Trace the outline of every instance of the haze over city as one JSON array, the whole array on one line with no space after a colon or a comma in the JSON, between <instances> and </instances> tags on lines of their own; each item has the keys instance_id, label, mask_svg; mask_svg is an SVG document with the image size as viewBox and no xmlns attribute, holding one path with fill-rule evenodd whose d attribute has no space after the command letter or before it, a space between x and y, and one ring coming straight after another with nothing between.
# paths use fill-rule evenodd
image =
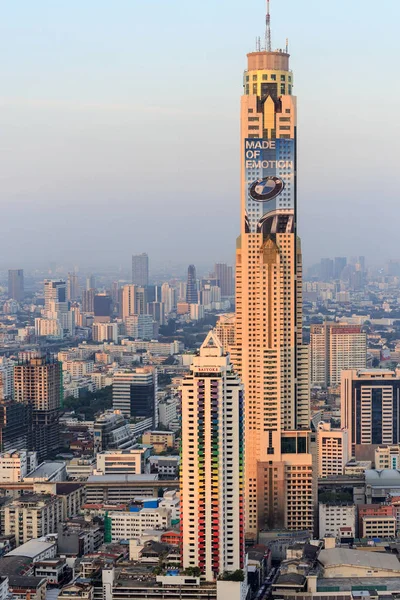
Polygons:
<instances>
[{"instance_id":1,"label":"haze over city","mask_svg":"<svg viewBox=\"0 0 400 600\"><path fill-rule=\"evenodd\" d=\"M63 2L24 0L3 5L0 46L3 57L0 124L2 131L0 265L28 267L53 261L82 265L128 265L131 252L147 251L153 262L180 261L183 252L189 261L205 264L216 259L233 262L235 237L239 234L239 101L246 52L255 50L255 35L263 35L263 3L256 0L205 0L200 4L180 0ZM306 265L318 261L322 255L365 254L372 263L399 256L397 236L399 173L396 162L399 152L399 123L395 120L400 86L396 73L400 45L397 28L400 16L399 2L385 2L384 8L371 1L335 2L284 0L274 3L272 22L273 47L283 47L288 36L294 74L294 92L299 98L299 221Z\"/></svg>"}]
</instances>

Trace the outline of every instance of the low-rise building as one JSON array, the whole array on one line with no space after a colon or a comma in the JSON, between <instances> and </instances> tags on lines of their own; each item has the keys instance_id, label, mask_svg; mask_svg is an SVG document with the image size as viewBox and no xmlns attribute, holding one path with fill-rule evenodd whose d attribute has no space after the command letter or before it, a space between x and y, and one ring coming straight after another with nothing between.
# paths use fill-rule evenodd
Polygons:
<instances>
[{"instance_id":1,"label":"low-rise building","mask_svg":"<svg viewBox=\"0 0 400 600\"><path fill-rule=\"evenodd\" d=\"M37 467L37 452L29 452L26 450L18 450L14 449L7 452L2 452L0 455L0 483L16 483L21 481L33 470Z\"/></svg>"},{"instance_id":2,"label":"low-rise building","mask_svg":"<svg viewBox=\"0 0 400 600\"><path fill-rule=\"evenodd\" d=\"M167 509L170 513L172 523L176 522L180 520L180 499L178 495L178 491L174 490L164 492L163 498L159 501L159 507Z\"/></svg>"},{"instance_id":3,"label":"low-rise building","mask_svg":"<svg viewBox=\"0 0 400 600\"><path fill-rule=\"evenodd\" d=\"M150 471L148 460L151 454L151 448L137 444L129 450L109 450L97 454L96 458L97 464L97 474L102 474L106 475L115 474L142 474Z\"/></svg>"},{"instance_id":4,"label":"low-rise building","mask_svg":"<svg viewBox=\"0 0 400 600\"><path fill-rule=\"evenodd\" d=\"M169 455L163 456L156 455L149 458L150 467L150 471L159 474L160 478L177 478L179 474L180 456Z\"/></svg>"},{"instance_id":5,"label":"low-rise building","mask_svg":"<svg viewBox=\"0 0 400 600\"><path fill-rule=\"evenodd\" d=\"M350 460L345 466L344 470L344 474L355 477L363 476L367 470L371 469L371 461L364 461Z\"/></svg>"},{"instance_id":6,"label":"low-rise building","mask_svg":"<svg viewBox=\"0 0 400 600\"><path fill-rule=\"evenodd\" d=\"M173 448L175 445L175 433L171 432L159 431L148 431L143 434L142 439L142 443L144 444L153 446L155 452L160 453L168 450L168 448Z\"/></svg>"},{"instance_id":7,"label":"low-rise building","mask_svg":"<svg viewBox=\"0 0 400 600\"><path fill-rule=\"evenodd\" d=\"M58 522L62 521L64 517L64 507L63 500L57 496L30 494L26 494L1 507L1 521L2 533L6 535L14 534L17 546L35 538L37 538L56 532Z\"/></svg>"},{"instance_id":8,"label":"low-rise building","mask_svg":"<svg viewBox=\"0 0 400 600\"><path fill-rule=\"evenodd\" d=\"M169 427L170 423L176 421L178 414L178 398L165 398L164 400L160 401L158 405L159 417L159 424L165 427Z\"/></svg>"},{"instance_id":9,"label":"low-rise building","mask_svg":"<svg viewBox=\"0 0 400 600\"><path fill-rule=\"evenodd\" d=\"M330 423L320 422L318 425L317 437L318 443L318 477L323 478L334 475L342 475L346 464L350 458L348 454L348 431L344 429L332 429Z\"/></svg>"},{"instance_id":10,"label":"low-rise building","mask_svg":"<svg viewBox=\"0 0 400 600\"><path fill-rule=\"evenodd\" d=\"M74 582L63 587L57 598L59 600L71 600L71 598L77 598L83 600L94 600L94 587L88 583Z\"/></svg>"},{"instance_id":11,"label":"low-rise building","mask_svg":"<svg viewBox=\"0 0 400 600\"><path fill-rule=\"evenodd\" d=\"M66 468L68 479L79 480L83 480L87 479L91 475L92 475L96 467L96 459L92 457L88 458L76 457L71 459L67 465Z\"/></svg>"},{"instance_id":12,"label":"low-rise building","mask_svg":"<svg viewBox=\"0 0 400 600\"><path fill-rule=\"evenodd\" d=\"M66 561L65 559L57 559L36 562L34 565L34 576L40 578L46 578L48 585L60 586L66 583L69 572Z\"/></svg>"},{"instance_id":13,"label":"low-rise building","mask_svg":"<svg viewBox=\"0 0 400 600\"><path fill-rule=\"evenodd\" d=\"M319 553L318 560L323 568L324 579L337 578L367 578L400 577L400 562L396 555L390 554L383 552L368 552L359 550L340 548L324 549Z\"/></svg>"},{"instance_id":14,"label":"low-rise building","mask_svg":"<svg viewBox=\"0 0 400 600\"><path fill-rule=\"evenodd\" d=\"M50 560L56 557L57 551L57 544L55 539L50 540L32 539L22 544L13 550L6 554L5 558L12 557L24 557L29 559L33 563ZM55 529L53 533L57 530Z\"/></svg>"},{"instance_id":15,"label":"low-rise building","mask_svg":"<svg viewBox=\"0 0 400 600\"><path fill-rule=\"evenodd\" d=\"M322 538L330 536L346 541L354 539L356 531L356 507L354 504L346 503L319 503L319 529L320 537Z\"/></svg>"},{"instance_id":16,"label":"low-rise building","mask_svg":"<svg viewBox=\"0 0 400 600\"><path fill-rule=\"evenodd\" d=\"M168 529L171 525L171 512L165 508L144 508L136 512L111 512L106 519L109 518L111 523L111 542L117 542L132 539L141 536L146 530L153 529Z\"/></svg>"},{"instance_id":17,"label":"low-rise building","mask_svg":"<svg viewBox=\"0 0 400 600\"><path fill-rule=\"evenodd\" d=\"M42 463L25 477L24 476L24 481L28 483L51 482L63 481L66 480L66 463L62 462L53 462L47 461Z\"/></svg>"},{"instance_id":18,"label":"low-rise building","mask_svg":"<svg viewBox=\"0 0 400 600\"><path fill-rule=\"evenodd\" d=\"M66 522L58 524L57 532L58 536L58 550L59 554L69 556L82 556L97 551L104 540L104 529L100 520L96 519L89 521L82 519L73 519Z\"/></svg>"},{"instance_id":19,"label":"low-rise building","mask_svg":"<svg viewBox=\"0 0 400 600\"><path fill-rule=\"evenodd\" d=\"M386 469L398 469L400 466L400 444L395 445L391 445L379 446L375 449L375 468L379 470Z\"/></svg>"},{"instance_id":20,"label":"low-rise building","mask_svg":"<svg viewBox=\"0 0 400 600\"><path fill-rule=\"evenodd\" d=\"M396 529L397 525L395 516L379 516L376 515L372 516L366 516L362 517L362 526L361 533L363 538L392 538L396 536Z\"/></svg>"}]
</instances>

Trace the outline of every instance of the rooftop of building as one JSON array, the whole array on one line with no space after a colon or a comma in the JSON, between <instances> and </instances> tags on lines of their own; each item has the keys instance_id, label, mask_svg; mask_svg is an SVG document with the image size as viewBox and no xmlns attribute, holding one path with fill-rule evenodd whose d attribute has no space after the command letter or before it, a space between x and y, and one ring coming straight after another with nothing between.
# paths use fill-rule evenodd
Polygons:
<instances>
[{"instance_id":1,"label":"rooftop of building","mask_svg":"<svg viewBox=\"0 0 400 600\"><path fill-rule=\"evenodd\" d=\"M46 579L42 577L28 576L19 576L11 575L9 578L9 584L15 594L15 589L35 589L42 585L46 585Z\"/></svg>"},{"instance_id":2,"label":"rooftop of building","mask_svg":"<svg viewBox=\"0 0 400 600\"><path fill-rule=\"evenodd\" d=\"M5 557L16 556L20 557L35 558L39 554L51 548L55 545L55 542L49 542L43 541L36 539L32 539L16 548L8 553Z\"/></svg>"},{"instance_id":3,"label":"rooftop of building","mask_svg":"<svg viewBox=\"0 0 400 600\"><path fill-rule=\"evenodd\" d=\"M331 549L325 549L321 551L318 557L318 561L325 567L337 565L351 565L368 568L377 569L383 569L387 571L391 571L400 573L400 562L397 556L384 552L367 552L360 550L354 550L343 548L333 548Z\"/></svg>"},{"instance_id":4,"label":"rooftop of building","mask_svg":"<svg viewBox=\"0 0 400 600\"><path fill-rule=\"evenodd\" d=\"M88 477L87 482L88 484L93 483L120 483L124 482L129 483L152 482L158 481L158 474L110 474L106 475L92 475Z\"/></svg>"},{"instance_id":5,"label":"rooftop of building","mask_svg":"<svg viewBox=\"0 0 400 600\"><path fill-rule=\"evenodd\" d=\"M369 590L374 589L392 591L400 591L400 577L391 577L387 578L381 577L371 577L366 577L324 578L325 577L318 578L317 589L323 591L338 591L342 592L346 591L365 590ZM379 597L382 598L381 594Z\"/></svg>"},{"instance_id":6,"label":"rooftop of building","mask_svg":"<svg viewBox=\"0 0 400 600\"><path fill-rule=\"evenodd\" d=\"M387 486L393 485L394 486L400 486L400 470L396 469L385 469L381 470L375 469L367 469L365 472L365 479L367 485L381 484Z\"/></svg>"},{"instance_id":7,"label":"rooftop of building","mask_svg":"<svg viewBox=\"0 0 400 600\"><path fill-rule=\"evenodd\" d=\"M61 462L55 462L57 461L52 462L48 461L49 462L44 462L40 464L37 468L26 476L25 476L24 480L39 478L49 477L59 470L65 467L65 463L60 461Z\"/></svg>"}]
</instances>

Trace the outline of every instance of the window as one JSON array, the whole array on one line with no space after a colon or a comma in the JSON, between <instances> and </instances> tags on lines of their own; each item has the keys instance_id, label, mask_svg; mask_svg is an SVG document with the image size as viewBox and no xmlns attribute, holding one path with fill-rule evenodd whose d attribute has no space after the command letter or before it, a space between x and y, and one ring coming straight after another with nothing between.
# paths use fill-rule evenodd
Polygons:
<instances>
[{"instance_id":1,"label":"window","mask_svg":"<svg viewBox=\"0 0 400 600\"><path fill-rule=\"evenodd\" d=\"M256 81L257 81L257 75L255 74L253 74L253 82Z\"/></svg>"},{"instance_id":2,"label":"window","mask_svg":"<svg viewBox=\"0 0 400 600\"><path fill-rule=\"evenodd\" d=\"M285 88L286 90L285 85L286 84L281 84L280 91L281 89L281 94L285 94Z\"/></svg>"},{"instance_id":3,"label":"window","mask_svg":"<svg viewBox=\"0 0 400 600\"><path fill-rule=\"evenodd\" d=\"M271 79L272 81L276 81L276 74L271 74Z\"/></svg>"},{"instance_id":4,"label":"window","mask_svg":"<svg viewBox=\"0 0 400 600\"><path fill-rule=\"evenodd\" d=\"M285 75L281 75L281 82L285 82L286 80L286 79Z\"/></svg>"},{"instance_id":5,"label":"window","mask_svg":"<svg viewBox=\"0 0 400 600\"><path fill-rule=\"evenodd\" d=\"M253 84L253 94L256 95L257 93L257 83Z\"/></svg>"},{"instance_id":6,"label":"window","mask_svg":"<svg viewBox=\"0 0 400 600\"><path fill-rule=\"evenodd\" d=\"M267 74L263 74L262 77L262 78L264 81L268 80L268 75Z\"/></svg>"}]
</instances>

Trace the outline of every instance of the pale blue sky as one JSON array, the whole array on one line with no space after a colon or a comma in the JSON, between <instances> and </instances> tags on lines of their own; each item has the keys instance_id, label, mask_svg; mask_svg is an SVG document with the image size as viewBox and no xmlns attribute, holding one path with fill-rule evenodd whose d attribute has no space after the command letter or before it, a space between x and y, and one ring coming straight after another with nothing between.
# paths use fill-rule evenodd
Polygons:
<instances>
[{"instance_id":1,"label":"pale blue sky","mask_svg":"<svg viewBox=\"0 0 400 600\"><path fill-rule=\"evenodd\" d=\"M52 259L65 264L129 264L130 253L147 251L155 263L166 259L203 264L216 260L233 261L236 236L239 230L239 109L246 52L254 49L255 37L264 31L264 0L104 0L2 0L0 28L1 75L0 112L0 266L26 266ZM369 257L400 257L398 245L400 170L398 166L400 129L398 108L400 87L398 76L400 1L342 0L272 0L273 46L282 48L288 36L299 106L299 195L300 227L306 263L325 255L365 254Z\"/></svg>"}]
</instances>

